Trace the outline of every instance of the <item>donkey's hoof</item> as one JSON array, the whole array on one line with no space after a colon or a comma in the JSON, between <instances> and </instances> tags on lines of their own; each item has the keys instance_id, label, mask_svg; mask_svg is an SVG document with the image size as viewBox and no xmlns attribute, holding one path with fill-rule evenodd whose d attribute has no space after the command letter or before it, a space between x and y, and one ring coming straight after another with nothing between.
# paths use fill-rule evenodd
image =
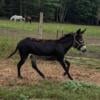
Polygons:
<instances>
[{"instance_id":1,"label":"donkey's hoof","mask_svg":"<svg viewBox=\"0 0 100 100\"><path fill-rule=\"evenodd\" d=\"M45 76L43 74L42 78L45 79Z\"/></svg>"},{"instance_id":2,"label":"donkey's hoof","mask_svg":"<svg viewBox=\"0 0 100 100\"><path fill-rule=\"evenodd\" d=\"M22 76L18 76L19 79L23 79L23 77Z\"/></svg>"},{"instance_id":3,"label":"donkey's hoof","mask_svg":"<svg viewBox=\"0 0 100 100\"><path fill-rule=\"evenodd\" d=\"M73 80L72 76L71 78L70 76L70 80Z\"/></svg>"},{"instance_id":4,"label":"donkey's hoof","mask_svg":"<svg viewBox=\"0 0 100 100\"><path fill-rule=\"evenodd\" d=\"M68 73L64 72L63 75L64 76Z\"/></svg>"}]
</instances>

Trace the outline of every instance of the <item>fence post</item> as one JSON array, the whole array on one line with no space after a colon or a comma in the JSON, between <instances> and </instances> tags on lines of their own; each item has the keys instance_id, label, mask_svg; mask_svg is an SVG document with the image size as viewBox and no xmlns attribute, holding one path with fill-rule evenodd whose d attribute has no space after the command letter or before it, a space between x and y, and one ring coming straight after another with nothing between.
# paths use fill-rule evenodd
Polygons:
<instances>
[{"instance_id":1,"label":"fence post","mask_svg":"<svg viewBox=\"0 0 100 100\"><path fill-rule=\"evenodd\" d=\"M41 40L43 37L43 12L40 12L40 16L39 25L39 33Z\"/></svg>"},{"instance_id":2,"label":"fence post","mask_svg":"<svg viewBox=\"0 0 100 100\"><path fill-rule=\"evenodd\" d=\"M59 32L58 27L57 25L57 30L56 39L58 39Z\"/></svg>"},{"instance_id":3,"label":"fence post","mask_svg":"<svg viewBox=\"0 0 100 100\"><path fill-rule=\"evenodd\" d=\"M62 36L64 36L63 27L61 28Z\"/></svg>"}]
</instances>

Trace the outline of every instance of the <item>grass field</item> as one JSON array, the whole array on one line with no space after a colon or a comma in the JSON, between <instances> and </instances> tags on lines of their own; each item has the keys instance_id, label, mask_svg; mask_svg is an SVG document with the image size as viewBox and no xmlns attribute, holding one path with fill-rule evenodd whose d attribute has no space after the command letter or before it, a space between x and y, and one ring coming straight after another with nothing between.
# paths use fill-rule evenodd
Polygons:
<instances>
[{"instance_id":1,"label":"grass field","mask_svg":"<svg viewBox=\"0 0 100 100\"><path fill-rule=\"evenodd\" d=\"M57 32L57 27L61 33L62 29L63 29L64 33L72 32L78 29L78 28L82 28L82 29L86 28L87 30L86 35L91 36L97 36L95 37L100 36L100 26L95 26L81 25L67 24L61 24L57 23L59 24L55 23L44 23L43 27L44 33L45 33L49 34L47 33L54 34ZM10 30L8 29L14 30L18 30L16 31L21 30L19 31L33 32L34 33L38 31L38 24L39 23L35 22L30 25L29 23L25 24L24 22L19 22L15 23L17 22L4 21L0 20L0 27L1 29L5 29Z\"/></svg>"},{"instance_id":2,"label":"grass field","mask_svg":"<svg viewBox=\"0 0 100 100\"><path fill-rule=\"evenodd\" d=\"M82 80L81 79L77 81L66 81L66 79L63 79L63 81L57 81L55 77L54 80L47 79L49 80L41 80L37 83L31 84L31 85L23 83L24 84L14 84L18 81L12 80L9 78L14 77L12 73L11 75L13 76L9 76L9 70L6 69L12 66L11 62L6 64L2 64L2 60L3 61L5 62L5 59L15 48L18 41L27 36L34 37L38 38L38 24L39 23L35 22L31 24L22 22L14 22L6 20L0 20L0 63L1 61L0 69L0 82L3 81L2 83L7 82L13 83L9 85L1 85L0 88L0 100L42 100L40 99L45 100L99 100L100 98L100 86L99 86L95 84L94 86L91 80L90 83L79 82L81 81L87 81L84 79L87 79L87 74L82 76ZM73 66L77 66L76 69L80 69L79 71L80 73L79 77L81 77L80 75L85 73L81 73L81 69L89 70L89 74L90 74L95 78L91 78L94 79L100 83L99 79L96 79L98 77L94 77L92 71L93 69L93 72L98 73L97 75L99 78L100 74L100 60L99 62L100 56L100 26L94 26L78 25L70 24L44 23L43 28L44 31L43 38L55 39L56 38L57 28L58 26L59 32L59 38L62 34L61 32L63 28L64 33L72 32L77 30L79 28L83 28L81 29L87 28L86 34L83 35L85 35L84 37L87 45L88 51L85 55L80 54L77 50L73 49L72 48L66 56ZM12 60L14 63L13 68L15 65L16 67L16 62L18 62L18 55L14 56ZM8 80L10 81L5 81L4 82L3 78L5 74L1 74L1 73L6 72L7 76L5 76L5 80L9 79ZM50 65L46 65L51 67L53 67ZM13 71L12 68L12 67L11 67L11 71ZM31 82L29 79L27 81ZM55 63L54 66L56 65Z\"/></svg>"},{"instance_id":3,"label":"grass field","mask_svg":"<svg viewBox=\"0 0 100 100\"><path fill-rule=\"evenodd\" d=\"M100 98L100 87L94 86L96 85L91 85L86 83L82 83L78 82L70 81L62 83L53 82L47 81L43 81L43 82L30 86L25 85L21 86L13 87L14 88L8 87L0 87L0 92L1 100L3 99L4 100L99 100Z\"/></svg>"}]
</instances>

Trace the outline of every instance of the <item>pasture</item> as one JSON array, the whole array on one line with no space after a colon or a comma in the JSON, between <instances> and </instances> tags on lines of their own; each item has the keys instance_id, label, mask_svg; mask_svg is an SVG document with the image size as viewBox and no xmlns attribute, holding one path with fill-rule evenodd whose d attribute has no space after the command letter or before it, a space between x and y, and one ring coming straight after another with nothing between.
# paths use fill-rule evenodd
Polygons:
<instances>
[{"instance_id":1,"label":"pasture","mask_svg":"<svg viewBox=\"0 0 100 100\"><path fill-rule=\"evenodd\" d=\"M68 53L65 58L66 58L71 62L71 66L70 71L75 81L69 81L68 77L61 74L63 74L63 70L57 62L48 61L44 61L44 60L40 58L37 62L40 70L46 75L46 79L43 79L32 69L29 58L22 68L22 73L24 77L24 79L22 80L18 79L17 76L16 63L18 62L19 58L17 54L10 59L6 59L6 58L15 48L18 41L26 37L33 37L37 38L39 37L38 30L38 23L36 22L29 24L30 23L20 22L16 22L5 20L0 20L0 100L42 100L68 100L66 99L75 100L86 100L99 100L100 98L100 60L99 62L100 56L100 26L93 26L79 25L69 24L49 23L44 23L43 28L43 38L48 39L55 39L56 37L57 31L57 27L59 31L59 35L58 38L62 36L62 29L64 32L64 34L69 32L73 32L80 28L84 29L85 28L87 29L86 34L85 32L84 37L87 47L88 50L86 54L80 54L80 52L74 49L71 49Z\"/></svg>"}]
</instances>

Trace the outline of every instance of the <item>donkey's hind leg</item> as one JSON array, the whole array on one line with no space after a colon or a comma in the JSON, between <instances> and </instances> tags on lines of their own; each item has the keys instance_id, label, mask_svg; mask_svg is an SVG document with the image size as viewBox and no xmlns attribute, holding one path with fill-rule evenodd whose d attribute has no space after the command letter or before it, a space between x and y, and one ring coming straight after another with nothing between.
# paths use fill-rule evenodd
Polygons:
<instances>
[{"instance_id":1,"label":"donkey's hind leg","mask_svg":"<svg viewBox=\"0 0 100 100\"><path fill-rule=\"evenodd\" d=\"M21 76L21 72L20 71L21 67L25 62L28 56L29 55L24 55L26 56L22 55L24 56L20 55L21 59L17 65L18 74L18 78L22 78L20 79L24 78Z\"/></svg>"},{"instance_id":2,"label":"donkey's hind leg","mask_svg":"<svg viewBox=\"0 0 100 100\"><path fill-rule=\"evenodd\" d=\"M32 69L33 67L42 78L45 78L44 74L38 69L36 63L36 59L34 55L31 55L30 57L32 65Z\"/></svg>"}]
</instances>

